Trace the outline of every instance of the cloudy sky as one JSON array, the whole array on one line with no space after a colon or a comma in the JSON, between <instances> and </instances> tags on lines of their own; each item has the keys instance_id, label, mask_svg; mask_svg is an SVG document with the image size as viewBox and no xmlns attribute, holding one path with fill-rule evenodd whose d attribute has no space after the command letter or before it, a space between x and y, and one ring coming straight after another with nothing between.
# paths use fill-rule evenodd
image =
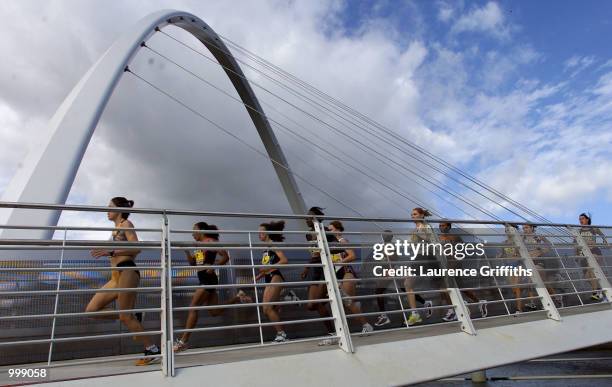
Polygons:
<instances>
[{"instance_id":1,"label":"cloudy sky","mask_svg":"<svg viewBox=\"0 0 612 387\"><path fill-rule=\"evenodd\" d=\"M321 1L47 1L7 0L1 1L0 49L5 59L0 64L0 193L4 190L38 135L46 129L46 123L77 81L123 31L149 13L167 7L196 14L224 36L309 83L554 221L575 222L578 212L592 211L595 223L612 224L612 48L607 40L612 33L612 4L601 0L578 5L567 2ZM217 211L290 212L268 160L127 73L112 97L89 146L67 202L105 205L111 196L128 196L140 207L186 208ZM244 73L264 89L255 89L294 170L308 205L326 206L330 213L352 215L405 216L415 200L449 217L486 216L442 190L442 186L478 203L483 208L505 219L510 214L426 166L422 156L409 155L403 148L380 142L357 128L307 103L247 66ZM264 149L243 107L231 98L236 95L220 67L162 34L152 37L149 45L230 95L224 95L147 49L142 50L132 64L133 70L260 150ZM164 31L206 55L211 55L183 32L171 27ZM63 220L92 225L104 221L100 214ZM295 110L278 96L307 111ZM288 129L308 139L298 139Z\"/></svg>"}]
</instances>

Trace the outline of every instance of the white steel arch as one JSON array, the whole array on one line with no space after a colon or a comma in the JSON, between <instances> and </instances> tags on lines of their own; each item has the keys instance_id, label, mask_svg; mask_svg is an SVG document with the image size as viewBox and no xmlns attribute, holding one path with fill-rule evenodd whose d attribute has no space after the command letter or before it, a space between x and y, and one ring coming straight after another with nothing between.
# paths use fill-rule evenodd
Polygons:
<instances>
[{"instance_id":1,"label":"white steel arch","mask_svg":"<svg viewBox=\"0 0 612 387\"><path fill-rule=\"evenodd\" d=\"M263 110L238 64L220 38L204 21L189 13L173 10L162 10L146 16L124 33L87 72L63 102L50 121L48 132L41 136L7 188L3 196L2 201L64 204L72 185L83 156L102 113L125 68L138 51L141 44L153 35L157 29L172 24L189 32L206 46L222 66L243 102L254 109L247 110L263 142L269 157L277 163L272 163L294 213L305 214L305 204L282 150L265 115L257 113ZM0 210L0 224L20 225L53 226L57 224L60 212L16 209ZM27 232L27 237L38 238L51 238L52 231ZM24 231L4 230L1 235L5 238L24 235Z\"/></svg>"}]
</instances>

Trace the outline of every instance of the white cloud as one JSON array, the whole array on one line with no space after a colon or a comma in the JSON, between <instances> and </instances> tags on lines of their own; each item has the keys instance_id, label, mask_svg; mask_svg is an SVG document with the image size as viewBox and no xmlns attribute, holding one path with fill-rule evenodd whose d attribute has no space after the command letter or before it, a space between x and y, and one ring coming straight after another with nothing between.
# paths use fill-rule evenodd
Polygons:
<instances>
[{"instance_id":1,"label":"white cloud","mask_svg":"<svg viewBox=\"0 0 612 387\"><path fill-rule=\"evenodd\" d=\"M438 14L438 19L443 22L447 22L452 18L454 14L454 10L450 4L444 2L440 2L442 3L439 3Z\"/></svg>"},{"instance_id":2,"label":"white cloud","mask_svg":"<svg viewBox=\"0 0 612 387\"><path fill-rule=\"evenodd\" d=\"M228 2L160 1L152 2L57 2L17 1L0 3L2 14L14 15L1 26L0 48L18 64L0 61L0 135L0 192L21 161L29 144L78 79L119 34L150 11L168 7L184 9L200 16L219 32L377 120L444 159L476 172L487 182L541 212L565 216L584 202L592 203L600 191L612 197L609 178L610 100L611 75L603 76L588 89L574 90L569 82L550 84L523 75L524 68L538 62L541 56L529 43L506 44L505 50L470 45L470 49L411 36L398 40L400 32L378 20L366 21L357 34L344 35L337 12L342 9L342 2L244 2L238 6ZM115 92L88 149L69 198L71 202L105 204L111 196L122 194L136 200L138 206L188 208L207 210L289 212L269 161L261 158L185 110L151 91L147 86L127 75ZM242 106L211 90L154 55L143 51L134 62L133 69L169 90L260 149L261 144ZM348 174L334 162L313 155L310 147L296 142L280 127L275 129L294 170L368 215L397 215L397 205L373 192L371 179ZM328 126L297 113L258 89L254 90L262 101L273 105L305 127L298 128L266 107L266 112L322 146L332 144L407 191L435 204L440 202L397 171L333 132ZM450 35L471 31L482 32L503 40L513 31L497 3L490 2L463 15L440 13L451 24ZM162 37L155 37L150 44L235 96L222 70ZM301 102L301 106L327 122L410 167L425 168L401 152L362 134L361 130ZM308 203L328 207L331 213L351 214L348 210L307 185L299 183ZM247 68L245 73L288 100L297 103L297 98ZM104 221L99 213L77 221L73 214L63 220L91 225ZM410 201L385 191L405 209ZM485 66L473 68L473 59L485 57ZM136 216L139 225L154 225L155 221ZM171 33L195 45L194 40L170 29ZM27 16L30 28L30 32L20 21ZM572 70L587 61L582 56Z\"/></svg>"},{"instance_id":3,"label":"white cloud","mask_svg":"<svg viewBox=\"0 0 612 387\"><path fill-rule=\"evenodd\" d=\"M571 71L570 77L574 77L579 73L588 68L596 62L596 58L593 56L586 56L574 55L568 59L564 63L564 68L566 72Z\"/></svg>"},{"instance_id":4,"label":"white cloud","mask_svg":"<svg viewBox=\"0 0 612 387\"><path fill-rule=\"evenodd\" d=\"M481 8L474 8L468 13L463 15L457 19L452 28L455 33L468 32L485 32L497 37L502 38L508 37L510 31L508 27L505 23L505 19L501 9L496 2L489 2Z\"/></svg>"}]
</instances>

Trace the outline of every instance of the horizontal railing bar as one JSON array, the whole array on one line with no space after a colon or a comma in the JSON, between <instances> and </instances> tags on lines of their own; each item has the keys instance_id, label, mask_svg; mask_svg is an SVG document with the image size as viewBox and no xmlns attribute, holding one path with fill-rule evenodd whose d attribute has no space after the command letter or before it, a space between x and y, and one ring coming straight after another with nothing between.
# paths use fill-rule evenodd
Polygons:
<instances>
[{"instance_id":1,"label":"horizontal railing bar","mask_svg":"<svg viewBox=\"0 0 612 387\"><path fill-rule=\"evenodd\" d=\"M82 271L112 271L135 270L162 270L162 267L154 266L146 266L124 267L126 266L118 267L114 267L74 267L52 268L20 268L10 267L8 268L0 267L0 271L13 272L59 272Z\"/></svg>"},{"instance_id":2,"label":"horizontal railing bar","mask_svg":"<svg viewBox=\"0 0 612 387\"><path fill-rule=\"evenodd\" d=\"M414 311L438 310L445 309L453 309L457 308L453 305L439 305L435 306L427 307L407 308L403 310L397 309L383 312L379 311L375 312L366 312L354 314L346 314L346 318L355 318L363 316L365 317L370 316L375 316L383 314L397 314L404 313L409 314Z\"/></svg>"},{"instance_id":3,"label":"horizontal railing bar","mask_svg":"<svg viewBox=\"0 0 612 387\"><path fill-rule=\"evenodd\" d=\"M261 230L251 230L219 229L215 229L213 233L226 234L258 234ZM301 234L305 235L309 234L312 235L316 235L316 232L312 231L290 230L283 230L281 231L266 231L266 234ZM168 232L179 234L187 234L200 233L204 234L207 233L211 233L211 230L205 230L183 229L172 229Z\"/></svg>"},{"instance_id":4,"label":"horizontal railing bar","mask_svg":"<svg viewBox=\"0 0 612 387\"><path fill-rule=\"evenodd\" d=\"M290 301L259 302L246 303L228 304L223 304L188 307L174 307L173 311L203 310L220 309L225 309L242 308L263 306L270 305L292 305L312 303L325 303L330 302L330 299L315 299L311 300L305 299L306 300Z\"/></svg>"},{"instance_id":5,"label":"horizontal railing bar","mask_svg":"<svg viewBox=\"0 0 612 387\"><path fill-rule=\"evenodd\" d=\"M45 246L15 245L9 245L5 246L0 244L0 250L9 251L17 250L22 251L60 251L64 250L69 251L80 251L96 249L107 249L111 248L125 250L151 250L156 251L161 249L161 246L127 246L119 245L115 246L107 245L99 245L77 246Z\"/></svg>"},{"instance_id":6,"label":"horizontal railing bar","mask_svg":"<svg viewBox=\"0 0 612 387\"><path fill-rule=\"evenodd\" d=\"M592 293L596 293L601 290L592 290L592 289L590 290L580 291L564 293L557 293L553 295L555 296L559 296L574 295L587 294Z\"/></svg>"},{"instance_id":7,"label":"horizontal railing bar","mask_svg":"<svg viewBox=\"0 0 612 387\"><path fill-rule=\"evenodd\" d=\"M285 282L258 283L240 284L230 284L208 285L200 285L178 286L173 286L173 290L190 289L190 290L197 289L214 289L229 288L256 287L279 286L308 286L318 284L325 284L327 281L307 281Z\"/></svg>"},{"instance_id":8,"label":"horizontal railing bar","mask_svg":"<svg viewBox=\"0 0 612 387\"><path fill-rule=\"evenodd\" d=\"M126 241L98 240L48 240L26 239L0 239L0 244L4 246L16 245L17 246L23 245L36 246L44 245L45 247L58 246L66 247L79 246L97 246L118 247L128 249L136 247L159 247L162 243L159 241L136 241L132 242Z\"/></svg>"},{"instance_id":9,"label":"horizontal railing bar","mask_svg":"<svg viewBox=\"0 0 612 387\"><path fill-rule=\"evenodd\" d=\"M159 335L163 332L159 331L145 331L141 332L133 332L112 334L96 335L87 336L69 337L62 338L44 339L10 342L0 342L0 347L5 346L15 346L19 345L40 344L49 343L66 342L83 340L98 340L105 339L122 337L141 336L150 336Z\"/></svg>"},{"instance_id":10,"label":"horizontal railing bar","mask_svg":"<svg viewBox=\"0 0 612 387\"><path fill-rule=\"evenodd\" d=\"M248 264L244 264L236 265L238 264L218 265L204 265L196 266L190 265L172 266L172 269L189 270L195 270L220 269L230 268L239 269L264 268L292 268L319 267L323 267L323 264L313 263L307 263L303 264L271 264L267 265L259 264L252 265Z\"/></svg>"},{"instance_id":11,"label":"horizontal railing bar","mask_svg":"<svg viewBox=\"0 0 612 387\"><path fill-rule=\"evenodd\" d=\"M529 297L510 298L491 300L486 300L486 305L503 303L520 300L541 300L541 296L527 296ZM470 306L479 306L485 303L476 302L470 303L468 303L466 301L465 305ZM553 296L555 295L550 295Z\"/></svg>"},{"instance_id":12,"label":"horizontal railing bar","mask_svg":"<svg viewBox=\"0 0 612 387\"><path fill-rule=\"evenodd\" d=\"M39 226L17 225L0 225L0 229L12 229L35 230L48 230L71 231L113 231L126 230L126 228L110 227L88 226ZM162 232L162 229L156 228L130 228L129 230L133 231L142 232Z\"/></svg>"},{"instance_id":13,"label":"horizontal railing bar","mask_svg":"<svg viewBox=\"0 0 612 387\"><path fill-rule=\"evenodd\" d=\"M490 290L502 289L515 288L534 288L537 286L533 283L521 283L517 284L512 284L502 285L502 284L487 286L480 287L476 287L460 288L459 290L463 291L463 292L467 291Z\"/></svg>"},{"instance_id":14,"label":"horizontal railing bar","mask_svg":"<svg viewBox=\"0 0 612 387\"><path fill-rule=\"evenodd\" d=\"M267 218L294 219L313 219L315 216L307 214L303 215L289 214L236 213L167 209L135 208L129 208L130 213L152 214L163 215L181 215L219 217ZM0 208L40 209L45 210L59 210L74 211L97 212L118 212L117 207L92 206L78 205L66 205L0 201ZM481 224L488 224L505 225L509 223L520 225L528 224L536 226L557 227L572 227L579 228L579 225L558 223L542 223L519 221L509 221L446 219L428 219L426 223ZM416 220L408 218L373 218L341 216L319 215L315 218L321 220L340 220L360 222L367 221L373 222L406 223L414 223L421 220ZM600 225L592 225L588 226L606 229L612 228L612 226Z\"/></svg>"},{"instance_id":15,"label":"horizontal railing bar","mask_svg":"<svg viewBox=\"0 0 612 387\"><path fill-rule=\"evenodd\" d=\"M276 245L256 247L257 246L250 247L246 244L236 245L227 245L215 244L217 245L207 247L214 247L209 250L219 250L223 249L230 250L244 250L248 251L255 250L278 250L287 251L291 250L304 251L319 251L319 247L309 246L292 246L288 245L284 246ZM190 250L197 249L202 246L197 247L197 246L192 247L188 246L175 246L173 241L171 249L174 250Z\"/></svg>"},{"instance_id":16,"label":"horizontal railing bar","mask_svg":"<svg viewBox=\"0 0 612 387\"><path fill-rule=\"evenodd\" d=\"M589 282L592 280L588 278L572 279L571 278L569 279L558 281L545 281L544 284L546 285L564 283L585 282Z\"/></svg>"},{"instance_id":17,"label":"horizontal railing bar","mask_svg":"<svg viewBox=\"0 0 612 387\"><path fill-rule=\"evenodd\" d=\"M353 332L349 335L356 337L361 337L374 335L379 334L392 332L407 331L412 332L427 329L433 327L439 327L456 325L459 327L460 322L456 320L448 322L443 321L434 323L417 325L409 326L404 326L396 328L392 328L376 330L369 332L365 335L360 332Z\"/></svg>"},{"instance_id":18,"label":"horizontal railing bar","mask_svg":"<svg viewBox=\"0 0 612 387\"><path fill-rule=\"evenodd\" d=\"M218 330L239 329L254 328L278 325L291 325L316 322L331 321L335 319L332 317L326 317L324 318L315 318L299 320L292 320L276 322L257 323L247 324L243 324L224 326L204 327L200 328L182 329L175 329L173 333L195 332L214 331Z\"/></svg>"},{"instance_id":19,"label":"horizontal railing bar","mask_svg":"<svg viewBox=\"0 0 612 387\"><path fill-rule=\"evenodd\" d=\"M159 308L145 308L143 309L136 309L114 310L108 310L92 312L83 312L50 314L28 315L6 316L0 316L0 321L14 320L31 319L58 318L70 317L106 315L110 315L124 313L160 312L163 309Z\"/></svg>"},{"instance_id":20,"label":"horizontal railing bar","mask_svg":"<svg viewBox=\"0 0 612 387\"><path fill-rule=\"evenodd\" d=\"M501 315L493 315L485 317L482 317L478 318L478 321L497 319L501 317L508 317L512 318L512 317L516 318L529 315L532 314L541 314L547 310L545 310L539 309L541 310L529 311L524 311L519 313L518 315L514 313L510 313L510 314L505 313Z\"/></svg>"},{"instance_id":21,"label":"horizontal railing bar","mask_svg":"<svg viewBox=\"0 0 612 387\"><path fill-rule=\"evenodd\" d=\"M118 292L157 292L163 289L160 287L141 287L139 288L114 288L82 289L60 290L27 291L0 291L0 296L23 295L43 295L66 294L91 293Z\"/></svg>"},{"instance_id":22,"label":"horizontal railing bar","mask_svg":"<svg viewBox=\"0 0 612 387\"><path fill-rule=\"evenodd\" d=\"M436 289L432 290L424 290L409 292L399 292L389 293L375 294L367 295L345 296L342 297L343 300L352 300L365 299L381 297L386 297L402 295L415 294L432 294L447 293L450 291L447 289Z\"/></svg>"},{"instance_id":23,"label":"horizontal railing bar","mask_svg":"<svg viewBox=\"0 0 612 387\"><path fill-rule=\"evenodd\" d=\"M559 269L555 268L551 269L536 269L540 272L545 271L545 272L554 271L560 271L558 272L567 271L571 271L584 270L593 269L590 267L583 267L571 268L566 267Z\"/></svg>"}]
</instances>

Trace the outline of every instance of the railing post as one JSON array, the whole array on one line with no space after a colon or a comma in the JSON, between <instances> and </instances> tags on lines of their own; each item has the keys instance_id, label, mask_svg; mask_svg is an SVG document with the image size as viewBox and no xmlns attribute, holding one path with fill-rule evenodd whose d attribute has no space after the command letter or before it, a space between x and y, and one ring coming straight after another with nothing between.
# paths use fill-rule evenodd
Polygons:
<instances>
[{"instance_id":1,"label":"railing post","mask_svg":"<svg viewBox=\"0 0 612 387\"><path fill-rule=\"evenodd\" d=\"M540 275L539 271L529 253L529 251L522 238L518 230L513 227L506 227L509 229L515 244L519 248L519 253L527 269L531 269L532 273L532 280L536 287L536 292L541 299L544 310L547 310L547 317L556 321L561 321L561 317L547 288Z\"/></svg>"},{"instance_id":2,"label":"railing post","mask_svg":"<svg viewBox=\"0 0 612 387\"><path fill-rule=\"evenodd\" d=\"M322 223L315 219L313 219L314 230L316 234L318 246L320 250L320 255L329 299L331 312L334 319L334 323L336 334L339 338L339 345L342 350L349 353L353 353L354 349L351 338L349 327L344 310L343 302L333 266L325 232L325 228Z\"/></svg>"},{"instance_id":3,"label":"railing post","mask_svg":"<svg viewBox=\"0 0 612 387\"><path fill-rule=\"evenodd\" d=\"M446 275L444 280L449 296L454 307L457 319L461 324L461 330L466 333L473 335L477 334L476 330L470 316L469 308L465 303L460 290L457 287L454 278L449 279ZM436 254L436 258L440 263L442 268L447 268L448 266L446 256ZM440 241L436 233L431 228L431 238L433 243L440 244Z\"/></svg>"},{"instance_id":4,"label":"railing post","mask_svg":"<svg viewBox=\"0 0 612 387\"><path fill-rule=\"evenodd\" d=\"M56 290L57 292L55 298L54 311L54 315L56 315L58 310L59 295L59 291L61 287L61 279L63 271L61 270L63 267L64 254L65 250L67 235L67 229L64 229L62 247L60 257L58 277ZM53 343L55 333L56 321L56 316L54 316L52 321L51 340L49 344L49 349L47 366L51 364L53 348L54 342Z\"/></svg>"},{"instance_id":5,"label":"railing post","mask_svg":"<svg viewBox=\"0 0 612 387\"><path fill-rule=\"evenodd\" d=\"M254 264L255 265L253 253L252 239L251 232L248 233L249 244L249 248L251 263L252 279L254 287L254 294L256 306L257 316L258 321L260 338L260 342L263 346L264 343L263 336L263 330L261 324L262 324L261 315L259 304L258 290L256 284L257 284L255 270Z\"/></svg>"},{"instance_id":6,"label":"railing post","mask_svg":"<svg viewBox=\"0 0 612 387\"><path fill-rule=\"evenodd\" d=\"M161 294L161 313L160 320L162 333L161 337L162 373L166 376L175 376L173 342L173 324L172 301L172 280L171 257L171 250L169 224L166 214L163 214L162 222L161 245L161 267L160 284L162 289Z\"/></svg>"},{"instance_id":7,"label":"railing post","mask_svg":"<svg viewBox=\"0 0 612 387\"><path fill-rule=\"evenodd\" d=\"M593 272L593 274L598 281L601 288L601 291L605 297L606 301L612 301L612 287L610 283L596 258L593 254L590 248L584 239L579 233L579 229L572 227L568 227L569 231L574 237L578 245L581 249L589 267Z\"/></svg>"}]
</instances>

